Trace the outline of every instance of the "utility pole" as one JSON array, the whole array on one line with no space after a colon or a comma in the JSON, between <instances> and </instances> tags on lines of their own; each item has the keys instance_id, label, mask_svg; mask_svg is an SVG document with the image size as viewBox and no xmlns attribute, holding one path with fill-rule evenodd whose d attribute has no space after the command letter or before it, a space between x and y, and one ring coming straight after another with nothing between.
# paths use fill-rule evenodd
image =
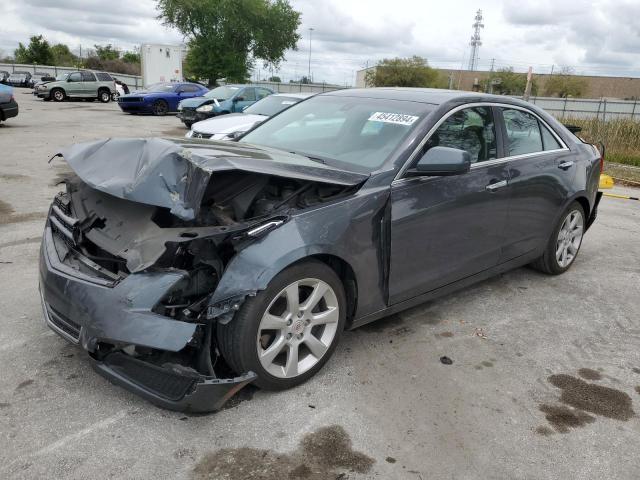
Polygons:
<instances>
[{"instance_id":1,"label":"utility pole","mask_svg":"<svg viewBox=\"0 0 640 480\"><path fill-rule=\"evenodd\" d=\"M308 83L311 83L311 63L312 43L312 33L314 30L314 28L309 28L309 52L308 71L308 75L307 80L308 78Z\"/></svg>"},{"instance_id":2,"label":"utility pole","mask_svg":"<svg viewBox=\"0 0 640 480\"><path fill-rule=\"evenodd\" d=\"M528 70L527 79L524 95L523 99L528 102L530 97L531 92L532 82L532 67L530 66Z\"/></svg>"},{"instance_id":3,"label":"utility pole","mask_svg":"<svg viewBox=\"0 0 640 480\"><path fill-rule=\"evenodd\" d=\"M472 25L474 30L473 34L471 38L470 45L472 48L470 57L468 71L475 71L477 67L478 63L479 55L479 49L482 44L480 34L480 30L484 28L482 12L479 8L476 13L475 20L474 24Z\"/></svg>"},{"instance_id":4,"label":"utility pole","mask_svg":"<svg viewBox=\"0 0 640 480\"><path fill-rule=\"evenodd\" d=\"M488 81L488 85L484 92L489 92L487 93L493 94L493 82L494 74L495 58L492 58L491 61L490 73Z\"/></svg>"}]
</instances>

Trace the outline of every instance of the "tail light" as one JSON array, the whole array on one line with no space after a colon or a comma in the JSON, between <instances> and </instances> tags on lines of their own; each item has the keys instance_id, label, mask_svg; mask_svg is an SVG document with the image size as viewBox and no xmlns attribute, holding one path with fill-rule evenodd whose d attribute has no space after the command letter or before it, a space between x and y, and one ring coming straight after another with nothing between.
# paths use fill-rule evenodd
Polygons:
<instances>
[{"instance_id":1,"label":"tail light","mask_svg":"<svg viewBox=\"0 0 640 480\"><path fill-rule=\"evenodd\" d=\"M600 142L599 146L600 146L599 150L600 154L600 172L602 173L604 169L605 151L605 146L603 142Z\"/></svg>"}]
</instances>

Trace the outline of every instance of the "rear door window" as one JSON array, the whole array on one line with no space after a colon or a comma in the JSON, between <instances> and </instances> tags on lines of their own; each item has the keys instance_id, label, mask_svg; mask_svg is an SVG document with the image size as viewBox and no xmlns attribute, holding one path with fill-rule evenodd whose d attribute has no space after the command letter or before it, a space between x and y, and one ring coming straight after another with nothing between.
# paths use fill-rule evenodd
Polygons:
<instances>
[{"instance_id":1,"label":"rear door window","mask_svg":"<svg viewBox=\"0 0 640 480\"><path fill-rule=\"evenodd\" d=\"M562 145L558 141L554 135L540 122L540 127L542 135L543 145L545 151L561 149Z\"/></svg>"},{"instance_id":2,"label":"rear door window","mask_svg":"<svg viewBox=\"0 0 640 480\"><path fill-rule=\"evenodd\" d=\"M97 80L96 79L95 75L91 72L81 72L83 82L94 82Z\"/></svg>"}]
</instances>

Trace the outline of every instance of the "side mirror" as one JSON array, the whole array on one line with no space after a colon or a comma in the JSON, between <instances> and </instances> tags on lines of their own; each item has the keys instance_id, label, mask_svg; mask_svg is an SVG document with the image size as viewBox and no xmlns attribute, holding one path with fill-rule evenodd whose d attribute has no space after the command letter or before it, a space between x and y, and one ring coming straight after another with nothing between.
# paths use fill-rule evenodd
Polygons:
<instances>
[{"instance_id":1,"label":"side mirror","mask_svg":"<svg viewBox=\"0 0 640 480\"><path fill-rule=\"evenodd\" d=\"M233 100L234 103L241 101L244 101L244 97L240 97L242 96L239 97L235 97Z\"/></svg>"},{"instance_id":2,"label":"side mirror","mask_svg":"<svg viewBox=\"0 0 640 480\"><path fill-rule=\"evenodd\" d=\"M409 176L447 176L460 175L469 172L471 163L471 156L467 151L446 147L437 146L429 149L419 160L415 167L407 172Z\"/></svg>"},{"instance_id":3,"label":"side mirror","mask_svg":"<svg viewBox=\"0 0 640 480\"><path fill-rule=\"evenodd\" d=\"M244 131L236 131L228 135L228 139L229 138L233 140L237 140L241 138L246 132Z\"/></svg>"},{"instance_id":4,"label":"side mirror","mask_svg":"<svg viewBox=\"0 0 640 480\"><path fill-rule=\"evenodd\" d=\"M66 82L71 82L72 81L70 77L67 77Z\"/></svg>"}]
</instances>

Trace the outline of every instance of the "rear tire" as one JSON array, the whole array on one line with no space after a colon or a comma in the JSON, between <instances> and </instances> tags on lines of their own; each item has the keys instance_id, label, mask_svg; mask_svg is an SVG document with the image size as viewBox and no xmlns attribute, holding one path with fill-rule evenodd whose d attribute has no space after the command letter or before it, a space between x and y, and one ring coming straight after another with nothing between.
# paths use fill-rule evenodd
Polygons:
<instances>
[{"instance_id":1,"label":"rear tire","mask_svg":"<svg viewBox=\"0 0 640 480\"><path fill-rule=\"evenodd\" d=\"M580 249L584 233L586 222L584 208L577 202L573 202L565 211L562 215L549 240L542 255L531 264L533 268L549 275L558 275L563 273L569 269L576 259Z\"/></svg>"},{"instance_id":2,"label":"rear tire","mask_svg":"<svg viewBox=\"0 0 640 480\"><path fill-rule=\"evenodd\" d=\"M64 101L66 97L65 93L62 89L58 88L55 89L50 92L50 98L56 102L60 102Z\"/></svg>"},{"instance_id":3,"label":"rear tire","mask_svg":"<svg viewBox=\"0 0 640 480\"><path fill-rule=\"evenodd\" d=\"M155 116L163 116L167 114L169 109L169 107L166 101L162 100L158 100L153 103L152 109Z\"/></svg>"},{"instance_id":4,"label":"rear tire","mask_svg":"<svg viewBox=\"0 0 640 480\"><path fill-rule=\"evenodd\" d=\"M337 346L346 318L346 299L342 282L333 270L324 263L313 260L292 265L274 277L265 290L261 291L254 297L248 297L233 319L227 325L217 324L218 347L230 367L238 374L250 371L257 373L256 386L268 390L282 390L299 385L317 373L328 360Z\"/></svg>"},{"instance_id":5,"label":"rear tire","mask_svg":"<svg viewBox=\"0 0 640 480\"><path fill-rule=\"evenodd\" d=\"M111 100L111 92L107 89L100 89L98 92L98 99L103 103L109 103Z\"/></svg>"}]
</instances>

